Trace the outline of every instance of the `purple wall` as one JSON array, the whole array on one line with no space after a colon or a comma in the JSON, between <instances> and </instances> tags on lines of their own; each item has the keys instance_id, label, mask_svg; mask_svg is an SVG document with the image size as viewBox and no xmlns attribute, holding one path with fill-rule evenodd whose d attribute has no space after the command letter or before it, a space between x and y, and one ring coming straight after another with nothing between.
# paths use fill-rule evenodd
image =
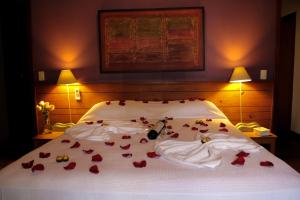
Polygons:
<instances>
[{"instance_id":1,"label":"purple wall","mask_svg":"<svg viewBox=\"0 0 300 200\"><path fill-rule=\"evenodd\" d=\"M272 79L275 62L276 32L277 20L277 0L175 0L70 0L31 0L32 6L32 39L33 61L35 72L43 69L46 73L46 81L54 83L61 68L71 68L80 82L129 81L223 81L228 81L234 66L241 65L245 66L254 80L258 80L259 69L269 69L268 78ZM135 73L100 74L99 65L97 10L102 9L116 9L182 7L196 7L202 5L205 9L205 71L191 72Z\"/></svg>"}]
</instances>

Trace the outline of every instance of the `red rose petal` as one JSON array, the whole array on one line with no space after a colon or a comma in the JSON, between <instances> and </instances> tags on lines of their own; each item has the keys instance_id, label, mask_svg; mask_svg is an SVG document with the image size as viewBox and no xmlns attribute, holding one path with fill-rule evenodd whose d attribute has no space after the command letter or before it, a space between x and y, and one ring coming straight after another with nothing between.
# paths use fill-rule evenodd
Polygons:
<instances>
[{"instance_id":1,"label":"red rose petal","mask_svg":"<svg viewBox=\"0 0 300 200\"><path fill-rule=\"evenodd\" d=\"M131 158L132 157L132 153L125 153L121 155L126 158Z\"/></svg>"},{"instance_id":2,"label":"red rose petal","mask_svg":"<svg viewBox=\"0 0 300 200\"><path fill-rule=\"evenodd\" d=\"M65 139L60 142L62 143L70 143L70 140L66 139Z\"/></svg>"},{"instance_id":3,"label":"red rose petal","mask_svg":"<svg viewBox=\"0 0 300 200\"><path fill-rule=\"evenodd\" d=\"M148 124L149 122L145 120L144 122L143 120L143 124Z\"/></svg>"},{"instance_id":4,"label":"red rose petal","mask_svg":"<svg viewBox=\"0 0 300 200\"><path fill-rule=\"evenodd\" d=\"M141 101L144 103L148 103L149 102L145 100Z\"/></svg>"},{"instance_id":5,"label":"red rose petal","mask_svg":"<svg viewBox=\"0 0 300 200\"><path fill-rule=\"evenodd\" d=\"M172 129L172 127L173 126L169 125L165 128L170 129Z\"/></svg>"},{"instance_id":6,"label":"red rose petal","mask_svg":"<svg viewBox=\"0 0 300 200\"><path fill-rule=\"evenodd\" d=\"M88 149L90 150L82 150L83 152L87 154L91 154L94 150L92 149Z\"/></svg>"},{"instance_id":7,"label":"red rose petal","mask_svg":"<svg viewBox=\"0 0 300 200\"><path fill-rule=\"evenodd\" d=\"M99 123L99 124L103 123L103 120L98 120L97 123Z\"/></svg>"},{"instance_id":8,"label":"red rose petal","mask_svg":"<svg viewBox=\"0 0 300 200\"><path fill-rule=\"evenodd\" d=\"M28 169L32 167L34 162L34 160L32 160L26 163L22 163L22 167L25 169Z\"/></svg>"},{"instance_id":9,"label":"red rose petal","mask_svg":"<svg viewBox=\"0 0 300 200\"><path fill-rule=\"evenodd\" d=\"M200 130L201 133L205 133L208 132L208 129L204 130Z\"/></svg>"},{"instance_id":10,"label":"red rose petal","mask_svg":"<svg viewBox=\"0 0 300 200\"><path fill-rule=\"evenodd\" d=\"M112 142L105 142L105 144L109 146L112 146L116 143Z\"/></svg>"},{"instance_id":11,"label":"red rose petal","mask_svg":"<svg viewBox=\"0 0 300 200\"><path fill-rule=\"evenodd\" d=\"M120 106L125 106L125 102L121 101L119 103Z\"/></svg>"},{"instance_id":12,"label":"red rose petal","mask_svg":"<svg viewBox=\"0 0 300 200\"><path fill-rule=\"evenodd\" d=\"M166 120L173 120L173 117L165 117Z\"/></svg>"},{"instance_id":13,"label":"red rose petal","mask_svg":"<svg viewBox=\"0 0 300 200\"><path fill-rule=\"evenodd\" d=\"M146 118L144 117L140 117L141 122L142 121L146 120Z\"/></svg>"},{"instance_id":14,"label":"red rose petal","mask_svg":"<svg viewBox=\"0 0 300 200\"><path fill-rule=\"evenodd\" d=\"M40 152L39 155L40 158L46 158L50 157L51 153L49 151L48 153Z\"/></svg>"},{"instance_id":15,"label":"red rose petal","mask_svg":"<svg viewBox=\"0 0 300 200\"><path fill-rule=\"evenodd\" d=\"M92 161L99 162L101 162L103 159L101 155L99 154L95 154L97 155L92 156Z\"/></svg>"},{"instance_id":16,"label":"red rose petal","mask_svg":"<svg viewBox=\"0 0 300 200\"><path fill-rule=\"evenodd\" d=\"M228 129L226 128L222 128L220 129L219 130L219 131L226 132L228 132Z\"/></svg>"},{"instance_id":17,"label":"red rose petal","mask_svg":"<svg viewBox=\"0 0 300 200\"><path fill-rule=\"evenodd\" d=\"M235 165L244 165L245 161L244 157L238 157L230 164Z\"/></svg>"},{"instance_id":18,"label":"red rose petal","mask_svg":"<svg viewBox=\"0 0 300 200\"><path fill-rule=\"evenodd\" d=\"M247 153L243 151L241 151L237 154L236 155L236 156L241 157L246 157L251 154L249 153Z\"/></svg>"},{"instance_id":19,"label":"red rose petal","mask_svg":"<svg viewBox=\"0 0 300 200\"><path fill-rule=\"evenodd\" d=\"M138 121L134 119L132 120L130 121L132 122L136 122Z\"/></svg>"},{"instance_id":20,"label":"red rose petal","mask_svg":"<svg viewBox=\"0 0 300 200\"><path fill-rule=\"evenodd\" d=\"M203 101L207 100L204 98L198 98L198 100Z\"/></svg>"},{"instance_id":21,"label":"red rose petal","mask_svg":"<svg viewBox=\"0 0 300 200\"><path fill-rule=\"evenodd\" d=\"M169 137L174 138L178 138L179 134L177 133L174 134Z\"/></svg>"},{"instance_id":22,"label":"red rose petal","mask_svg":"<svg viewBox=\"0 0 300 200\"><path fill-rule=\"evenodd\" d=\"M192 97L187 100L191 101L195 101L195 99L196 98Z\"/></svg>"},{"instance_id":23,"label":"red rose petal","mask_svg":"<svg viewBox=\"0 0 300 200\"><path fill-rule=\"evenodd\" d=\"M154 158L159 157L161 156L158 154L155 153L157 152L147 152L147 156L150 158Z\"/></svg>"},{"instance_id":24,"label":"red rose petal","mask_svg":"<svg viewBox=\"0 0 300 200\"><path fill-rule=\"evenodd\" d=\"M139 142L142 144L148 143L148 140L146 138L142 138L142 140L141 138Z\"/></svg>"},{"instance_id":25,"label":"red rose petal","mask_svg":"<svg viewBox=\"0 0 300 200\"><path fill-rule=\"evenodd\" d=\"M122 139L131 139L131 136L129 135L126 135L122 136Z\"/></svg>"},{"instance_id":26,"label":"red rose petal","mask_svg":"<svg viewBox=\"0 0 300 200\"><path fill-rule=\"evenodd\" d=\"M226 124L222 122L220 123L220 127L226 127Z\"/></svg>"},{"instance_id":27,"label":"red rose petal","mask_svg":"<svg viewBox=\"0 0 300 200\"><path fill-rule=\"evenodd\" d=\"M275 166L274 165L272 162L268 161L261 161L260 164L260 166L271 167Z\"/></svg>"},{"instance_id":28,"label":"red rose petal","mask_svg":"<svg viewBox=\"0 0 300 200\"><path fill-rule=\"evenodd\" d=\"M199 129L196 127L192 127L191 130L196 131Z\"/></svg>"},{"instance_id":29,"label":"red rose petal","mask_svg":"<svg viewBox=\"0 0 300 200\"><path fill-rule=\"evenodd\" d=\"M190 127L190 125L186 123L186 124L183 125L183 127Z\"/></svg>"},{"instance_id":30,"label":"red rose petal","mask_svg":"<svg viewBox=\"0 0 300 200\"><path fill-rule=\"evenodd\" d=\"M168 102L169 101L165 100L161 102L164 104L168 104Z\"/></svg>"},{"instance_id":31,"label":"red rose petal","mask_svg":"<svg viewBox=\"0 0 300 200\"><path fill-rule=\"evenodd\" d=\"M38 164L34 165L31 169L33 173L34 172L38 170L39 171L43 171L45 169L43 164Z\"/></svg>"},{"instance_id":32,"label":"red rose petal","mask_svg":"<svg viewBox=\"0 0 300 200\"><path fill-rule=\"evenodd\" d=\"M99 172L97 165L92 165L94 166L91 166L89 170L91 173L98 174Z\"/></svg>"},{"instance_id":33,"label":"red rose petal","mask_svg":"<svg viewBox=\"0 0 300 200\"><path fill-rule=\"evenodd\" d=\"M112 103L110 101L106 101L106 105L110 105Z\"/></svg>"},{"instance_id":34,"label":"red rose petal","mask_svg":"<svg viewBox=\"0 0 300 200\"><path fill-rule=\"evenodd\" d=\"M124 150L128 150L130 148L130 144L124 146L120 146L120 148Z\"/></svg>"},{"instance_id":35,"label":"red rose petal","mask_svg":"<svg viewBox=\"0 0 300 200\"><path fill-rule=\"evenodd\" d=\"M80 143L79 142L75 142L70 148L76 148L80 147Z\"/></svg>"},{"instance_id":36,"label":"red rose petal","mask_svg":"<svg viewBox=\"0 0 300 200\"><path fill-rule=\"evenodd\" d=\"M174 131L171 131L167 132L167 135L170 135L174 133Z\"/></svg>"},{"instance_id":37,"label":"red rose petal","mask_svg":"<svg viewBox=\"0 0 300 200\"><path fill-rule=\"evenodd\" d=\"M66 166L64 166L64 169L67 170L71 170L75 168L76 166L76 162L71 162Z\"/></svg>"},{"instance_id":38,"label":"red rose petal","mask_svg":"<svg viewBox=\"0 0 300 200\"><path fill-rule=\"evenodd\" d=\"M146 162L147 161L143 160L139 162L137 161L133 162L134 167L139 168L147 167L146 166Z\"/></svg>"},{"instance_id":39,"label":"red rose petal","mask_svg":"<svg viewBox=\"0 0 300 200\"><path fill-rule=\"evenodd\" d=\"M186 103L185 102L184 100L182 100L178 102L182 103Z\"/></svg>"},{"instance_id":40,"label":"red rose petal","mask_svg":"<svg viewBox=\"0 0 300 200\"><path fill-rule=\"evenodd\" d=\"M92 125L93 123L93 121L88 121L90 122L84 122L88 125Z\"/></svg>"},{"instance_id":41,"label":"red rose petal","mask_svg":"<svg viewBox=\"0 0 300 200\"><path fill-rule=\"evenodd\" d=\"M206 119L207 122L211 122L213 120L211 119Z\"/></svg>"}]
</instances>

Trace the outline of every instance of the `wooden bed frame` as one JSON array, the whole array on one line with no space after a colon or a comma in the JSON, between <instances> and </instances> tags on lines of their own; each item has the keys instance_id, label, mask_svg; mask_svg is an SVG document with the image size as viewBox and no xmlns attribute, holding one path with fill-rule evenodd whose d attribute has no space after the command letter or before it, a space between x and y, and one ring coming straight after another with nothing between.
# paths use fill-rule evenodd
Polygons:
<instances>
[{"instance_id":1,"label":"wooden bed frame","mask_svg":"<svg viewBox=\"0 0 300 200\"><path fill-rule=\"evenodd\" d=\"M75 86L70 86L70 98L71 106L72 120L75 124L85 112L95 104L101 101L110 100L172 100L187 99L193 97L206 99L214 103L226 114L233 124L240 122L239 107L239 84L224 82L201 82L143 83L105 83L83 84ZM243 93L242 97L243 109L243 122L250 122L255 121L264 126L270 128L272 119L273 95L273 82L250 82L243 84ZM36 85L36 104L41 100L48 101L56 107L50 114L52 123L60 122L64 123L69 122L69 116L66 86L50 85ZM42 120L40 112L37 112L37 121L38 131L42 130ZM81 93L81 101L76 101L74 94L75 88L79 88Z\"/></svg>"}]
</instances>

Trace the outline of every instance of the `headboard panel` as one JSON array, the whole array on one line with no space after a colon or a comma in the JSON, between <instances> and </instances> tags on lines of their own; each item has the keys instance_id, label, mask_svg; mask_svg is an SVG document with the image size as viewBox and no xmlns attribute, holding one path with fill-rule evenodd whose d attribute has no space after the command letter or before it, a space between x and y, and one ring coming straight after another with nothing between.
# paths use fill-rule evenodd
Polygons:
<instances>
[{"instance_id":1,"label":"headboard panel","mask_svg":"<svg viewBox=\"0 0 300 200\"><path fill-rule=\"evenodd\" d=\"M107 83L85 84L77 86L70 86L70 97L72 118L73 122L77 122L82 115L93 105L101 101L126 99L141 100L172 100L187 99L191 97L206 99L216 104L228 117L234 124L240 121L239 110L239 84L233 84L226 82L178 82L174 83ZM251 82L243 84L243 93L242 97L243 111L243 122L256 121L262 125L267 127L271 127L273 88L272 82ZM69 122L69 116L66 86L48 85L38 85L36 88L36 104L41 100L48 101L57 108L51 112L51 122ZM79 88L81 92L81 101L76 101L74 95L75 88ZM38 130L42 130L42 126L40 113L37 113Z\"/></svg>"}]
</instances>

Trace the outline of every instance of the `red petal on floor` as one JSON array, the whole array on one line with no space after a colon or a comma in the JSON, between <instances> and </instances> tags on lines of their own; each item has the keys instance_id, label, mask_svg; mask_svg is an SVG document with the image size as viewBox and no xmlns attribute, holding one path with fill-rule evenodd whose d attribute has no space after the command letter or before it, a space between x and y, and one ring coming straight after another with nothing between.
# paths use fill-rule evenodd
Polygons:
<instances>
[{"instance_id":1,"label":"red petal on floor","mask_svg":"<svg viewBox=\"0 0 300 200\"><path fill-rule=\"evenodd\" d=\"M91 173L98 174L99 172L97 165L92 165L94 166L91 166L89 170Z\"/></svg>"},{"instance_id":2,"label":"red petal on floor","mask_svg":"<svg viewBox=\"0 0 300 200\"><path fill-rule=\"evenodd\" d=\"M268 161L261 161L260 164L260 166L271 167L275 166L274 165L272 162Z\"/></svg>"},{"instance_id":3,"label":"red petal on floor","mask_svg":"<svg viewBox=\"0 0 300 200\"><path fill-rule=\"evenodd\" d=\"M92 161L97 162L101 162L103 159L101 155L99 154L95 154L97 155L92 156Z\"/></svg>"},{"instance_id":4,"label":"red petal on floor","mask_svg":"<svg viewBox=\"0 0 300 200\"><path fill-rule=\"evenodd\" d=\"M66 166L63 168L66 170L71 170L75 168L76 166L76 162L71 162Z\"/></svg>"},{"instance_id":5,"label":"red petal on floor","mask_svg":"<svg viewBox=\"0 0 300 200\"><path fill-rule=\"evenodd\" d=\"M32 167L34 162L34 160L31 160L31 161L24 163L22 163L22 167L25 169L28 169Z\"/></svg>"},{"instance_id":6,"label":"red petal on floor","mask_svg":"<svg viewBox=\"0 0 300 200\"><path fill-rule=\"evenodd\" d=\"M43 171L45 168L43 164L38 164L34 165L31 169L33 173L34 172L38 170L39 171Z\"/></svg>"}]
</instances>

